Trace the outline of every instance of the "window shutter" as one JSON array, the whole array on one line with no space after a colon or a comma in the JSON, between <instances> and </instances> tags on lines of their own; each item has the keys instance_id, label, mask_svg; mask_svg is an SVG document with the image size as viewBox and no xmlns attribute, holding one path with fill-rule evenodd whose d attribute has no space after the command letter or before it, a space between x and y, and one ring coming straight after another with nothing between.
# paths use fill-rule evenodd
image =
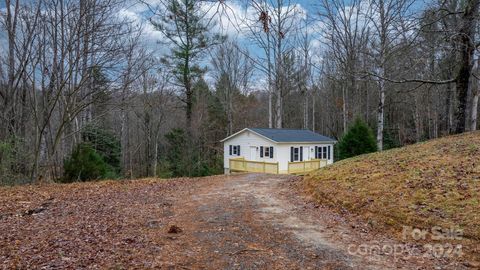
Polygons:
<instances>
[{"instance_id":1,"label":"window shutter","mask_svg":"<svg viewBox=\"0 0 480 270\"><path fill-rule=\"evenodd\" d=\"M273 147L270 147L270 158L273 158Z\"/></svg>"},{"instance_id":2,"label":"window shutter","mask_svg":"<svg viewBox=\"0 0 480 270\"><path fill-rule=\"evenodd\" d=\"M229 155L232 155L232 145L229 145Z\"/></svg>"},{"instance_id":3,"label":"window shutter","mask_svg":"<svg viewBox=\"0 0 480 270\"><path fill-rule=\"evenodd\" d=\"M328 154L328 157L327 157L330 161L331 157L331 146L329 145L327 149L328 149L328 153L327 151Z\"/></svg>"},{"instance_id":4,"label":"window shutter","mask_svg":"<svg viewBox=\"0 0 480 270\"><path fill-rule=\"evenodd\" d=\"M263 146L260 146L260 157L263 158Z\"/></svg>"},{"instance_id":5,"label":"window shutter","mask_svg":"<svg viewBox=\"0 0 480 270\"><path fill-rule=\"evenodd\" d=\"M238 148L237 152L237 156L240 156L240 145L236 146L238 147L237 150Z\"/></svg>"},{"instance_id":6,"label":"window shutter","mask_svg":"<svg viewBox=\"0 0 480 270\"><path fill-rule=\"evenodd\" d=\"M294 160L294 147L291 147L291 153L290 154L291 158L291 162L295 161Z\"/></svg>"},{"instance_id":7,"label":"window shutter","mask_svg":"<svg viewBox=\"0 0 480 270\"><path fill-rule=\"evenodd\" d=\"M300 152L300 161L303 161L303 148L301 145L299 150Z\"/></svg>"},{"instance_id":8,"label":"window shutter","mask_svg":"<svg viewBox=\"0 0 480 270\"><path fill-rule=\"evenodd\" d=\"M315 159L318 159L318 146L315 146Z\"/></svg>"}]
</instances>

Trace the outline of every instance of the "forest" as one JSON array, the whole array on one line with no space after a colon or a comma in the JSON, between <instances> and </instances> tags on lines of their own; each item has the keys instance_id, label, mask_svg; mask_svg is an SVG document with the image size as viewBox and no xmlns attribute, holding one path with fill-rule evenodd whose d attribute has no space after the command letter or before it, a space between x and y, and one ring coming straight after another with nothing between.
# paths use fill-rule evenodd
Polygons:
<instances>
[{"instance_id":1,"label":"forest","mask_svg":"<svg viewBox=\"0 0 480 270\"><path fill-rule=\"evenodd\" d=\"M320 0L314 1L268 0L6 0L0 3L0 185L8 185L56 181L60 182L149 177L203 176L223 173L223 147L219 140L245 127L293 128L308 129L339 140L358 119L372 128L378 151L478 129L480 63L479 0Z\"/></svg>"}]
</instances>

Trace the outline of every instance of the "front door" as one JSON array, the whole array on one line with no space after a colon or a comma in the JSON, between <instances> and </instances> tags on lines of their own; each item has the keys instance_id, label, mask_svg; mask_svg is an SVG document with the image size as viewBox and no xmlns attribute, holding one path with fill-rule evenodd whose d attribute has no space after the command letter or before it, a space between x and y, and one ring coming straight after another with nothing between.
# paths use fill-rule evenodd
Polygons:
<instances>
[{"instance_id":1,"label":"front door","mask_svg":"<svg viewBox=\"0 0 480 270\"><path fill-rule=\"evenodd\" d=\"M253 146L251 146L250 149L250 160L254 161L256 160L257 152L257 147Z\"/></svg>"}]
</instances>

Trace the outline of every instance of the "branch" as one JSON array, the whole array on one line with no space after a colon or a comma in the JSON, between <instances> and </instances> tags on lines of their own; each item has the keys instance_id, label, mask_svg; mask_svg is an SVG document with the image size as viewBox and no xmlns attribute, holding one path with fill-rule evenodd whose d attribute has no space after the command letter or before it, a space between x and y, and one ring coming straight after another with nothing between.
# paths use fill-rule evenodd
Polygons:
<instances>
[{"instance_id":1,"label":"branch","mask_svg":"<svg viewBox=\"0 0 480 270\"><path fill-rule=\"evenodd\" d=\"M440 85L452 83L457 81L457 79L453 78L445 80L434 80L414 79L409 79L395 80L388 78L383 77L377 74L368 72L368 75L375 77L388 82L400 84L405 83L413 83L434 84Z\"/></svg>"}]
</instances>

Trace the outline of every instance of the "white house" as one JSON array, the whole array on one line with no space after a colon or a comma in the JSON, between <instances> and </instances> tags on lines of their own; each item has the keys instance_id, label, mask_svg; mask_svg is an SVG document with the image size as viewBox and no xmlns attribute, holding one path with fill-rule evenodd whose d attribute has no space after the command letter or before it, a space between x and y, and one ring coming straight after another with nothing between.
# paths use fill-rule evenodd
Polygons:
<instances>
[{"instance_id":1,"label":"white house","mask_svg":"<svg viewBox=\"0 0 480 270\"><path fill-rule=\"evenodd\" d=\"M308 161L316 159L321 159L326 160L327 165L333 163L334 149L335 140L331 138L321 135L309 130L287 129L250 128L246 128L222 140L224 147L224 164L225 174L230 172L229 164L231 159L242 158L249 161L278 162L278 169L279 173L287 173L289 162L295 162Z\"/></svg>"}]
</instances>

